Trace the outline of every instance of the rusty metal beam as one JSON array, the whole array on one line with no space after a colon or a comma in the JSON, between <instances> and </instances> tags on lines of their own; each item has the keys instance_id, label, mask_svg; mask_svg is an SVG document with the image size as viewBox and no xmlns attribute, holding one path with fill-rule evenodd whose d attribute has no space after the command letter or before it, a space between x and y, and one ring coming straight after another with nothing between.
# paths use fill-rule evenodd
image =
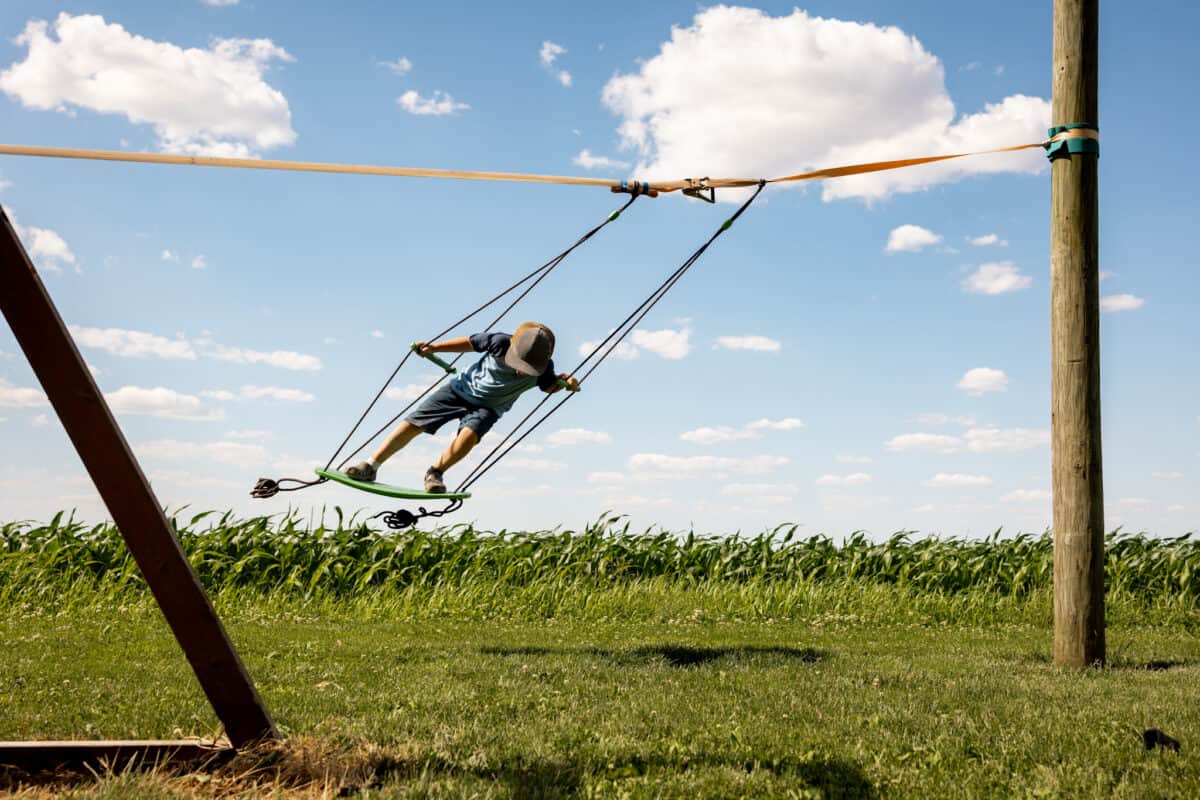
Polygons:
<instances>
[{"instance_id":1,"label":"rusty metal beam","mask_svg":"<svg viewBox=\"0 0 1200 800\"><path fill-rule=\"evenodd\" d=\"M273 722L197 576L187 560L169 522L66 327L6 215L0 207L0 308L113 518L233 746L238 748L259 740L278 738Z\"/></svg>"},{"instance_id":2,"label":"rusty metal beam","mask_svg":"<svg viewBox=\"0 0 1200 800\"><path fill-rule=\"evenodd\" d=\"M107 770L122 771L126 769L150 767L167 764L180 764L209 765L229 758L236 752L233 748L195 740L104 740L98 741L52 741L0 742L0 770L14 767L28 773L91 769L101 772Z\"/></svg>"}]
</instances>

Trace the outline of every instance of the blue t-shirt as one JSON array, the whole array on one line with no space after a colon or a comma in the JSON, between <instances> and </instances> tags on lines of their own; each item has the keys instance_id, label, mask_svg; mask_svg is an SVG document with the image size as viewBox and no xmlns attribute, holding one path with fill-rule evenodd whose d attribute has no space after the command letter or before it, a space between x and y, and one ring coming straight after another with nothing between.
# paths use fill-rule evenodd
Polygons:
<instances>
[{"instance_id":1,"label":"blue t-shirt","mask_svg":"<svg viewBox=\"0 0 1200 800\"><path fill-rule=\"evenodd\" d=\"M510 345L512 335L504 333L477 333L469 337L473 350L486 355L450 380L449 386L457 395L473 404L489 408L500 414L507 412L522 393L535 386L546 389L555 385L557 379L552 359L540 376L524 376L505 364L503 358Z\"/></svg>"}]
</instances>

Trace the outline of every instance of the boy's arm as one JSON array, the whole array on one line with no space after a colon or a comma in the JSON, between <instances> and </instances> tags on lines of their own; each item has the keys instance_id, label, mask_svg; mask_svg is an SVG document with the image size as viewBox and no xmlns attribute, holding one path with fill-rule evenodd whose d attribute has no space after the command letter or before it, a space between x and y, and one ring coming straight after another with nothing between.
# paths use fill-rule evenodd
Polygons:
<instances>
[{"instance_id":1,"label":"boy's arm","mask_svg":"<svg viewBox=\"0 0 1200 800\"><path fill-rule=\"evenodd\" d=\"M474 349L470 341L469 337L456 337L458 338L447 339L437 343L421 342L416 343L418 355L424 356L431 353L444 352L470 352Z\"/></svg>"}]
</instances>

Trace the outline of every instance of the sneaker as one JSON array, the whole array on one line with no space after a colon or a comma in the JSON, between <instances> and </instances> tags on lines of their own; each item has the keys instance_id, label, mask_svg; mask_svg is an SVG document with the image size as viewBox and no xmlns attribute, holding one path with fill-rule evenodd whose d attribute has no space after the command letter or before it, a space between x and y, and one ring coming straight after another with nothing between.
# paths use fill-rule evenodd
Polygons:
<instances>
[{"instance_id":1,"label":"sneaker","mask_svg":"<svg viewBox=\"0 0 1200 800\"><path fill-rule=\"evenodd\" d=\"M424 478L424 486L427 493L437 494L446 493L447 489L443 479L443 473L431 466L427 471Z\"/></svg>"},{"instance_id":2,"label":"sneaker","mask_svg":"<svg viewBox=\"0 0 1200 800\"><path fill-rule=\"evenodd\" d=\"M375 482L377 471L373 465L366 461L362 461L345 469L344 474L353 479L366 482Z\"/></svg>"}]
</instances>

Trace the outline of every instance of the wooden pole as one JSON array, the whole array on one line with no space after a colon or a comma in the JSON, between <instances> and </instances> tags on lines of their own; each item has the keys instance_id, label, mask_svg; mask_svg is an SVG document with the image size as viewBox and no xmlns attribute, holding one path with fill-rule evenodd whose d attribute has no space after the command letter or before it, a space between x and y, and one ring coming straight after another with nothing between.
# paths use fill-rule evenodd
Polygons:
<instances>
[{"instance_id":1,"label":"wooden pole","mask_svg":"<svg viewBox=\"0 0 1200 800\"><path fill-rule=\"evenodd\" d=\"M1052 446L1054 557L1054 664L1078 668L1105 662L1104 539L1100 396L1098 228L1098 154L1074 153L1052 161L1051 246ZM1098 0L1054 0L1054 27L1052 124L1056 126L1083 123L1098 127Z\"/></svg>"}]
</instances>

